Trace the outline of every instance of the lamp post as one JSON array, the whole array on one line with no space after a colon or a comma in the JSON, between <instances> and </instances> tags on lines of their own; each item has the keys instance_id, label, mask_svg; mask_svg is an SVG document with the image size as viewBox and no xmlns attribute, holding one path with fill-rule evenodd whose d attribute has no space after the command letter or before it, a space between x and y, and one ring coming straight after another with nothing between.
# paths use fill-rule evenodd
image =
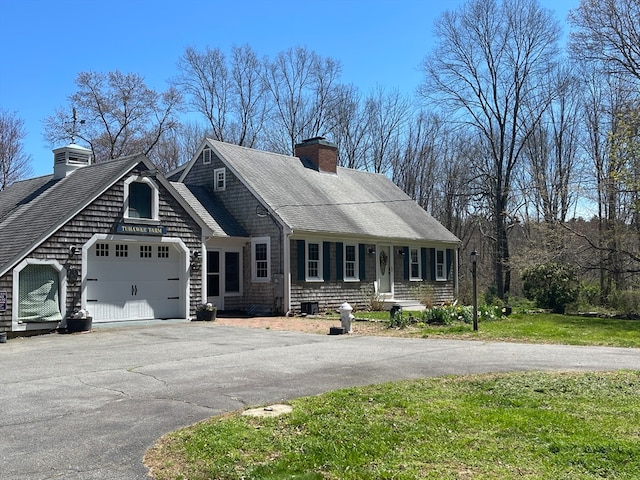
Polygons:
<instances>
[{"instance_id":1,"label":"lamp post","mask_svg":"<svg viewBox=\"0 0 640 480\"><path fill-rule=\"evenodd\" d=\"M474 250L471 254L472 271L473 289L473 330L476 331L478 330L478 315L477 292L477 252L474 248Z\"/></svg>"}]
</instances>

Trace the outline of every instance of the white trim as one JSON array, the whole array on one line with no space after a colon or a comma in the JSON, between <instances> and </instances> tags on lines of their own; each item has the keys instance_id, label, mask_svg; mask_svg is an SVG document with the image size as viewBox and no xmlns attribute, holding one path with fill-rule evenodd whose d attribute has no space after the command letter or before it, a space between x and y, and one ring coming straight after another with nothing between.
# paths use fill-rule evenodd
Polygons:
<instances>
[{"instance_id":1,"label":"white trim","mask_svg":"<svg viewBox=\"0 0 640 480\"><path fill-rule=\"evenodd\" d=\"M271 238L267 236L268 237L255 237L251 239L251 268L252 282L271 282ZM256 244L266 244L267 253L266 251L267 271L265 277L257 277L256 250Z\"/></svg>"},{"instance_id":2,"label":"white trim","mask_svg":"<svg viewBox=\"0 0 640 480\"><path fill-rule=\"evenodd\" d=\"M224 167L214 169L214 180L213 191L226 191L226 168ZM219 185L219 177L221 174L221 180L222 185Z\"/></svg>"},{"instance_id":3,"label":"white trim","mask_svg":"<svg viewBox=\"0 0 640 480\"><path fill-rule=\"evenodd\" d=\"M343 242L343 282L360 282L359 269L359 243L349 243ZM355 252L354 267L354 276L347 276L347 247L353 247Z\"/></svg>"},{"instance_id":4,"label":"white trim","mask_svg":"<svg viewBox=\"0 0 640 480\"><path fill-rule=\"evenodd\" d=\"M324 267L323 258L323 240L305 240L305 282L323 282L324 278L323 265ZM318 263L317 268L317 275L315 276L310 275L309 270L309 262L311 261L309 257L309 245L311 244L318 245L318 258L313 260L313 261Z\"/></svg>"},{"instance_id":5,"label":"white trim","mask_svg":"<svg viewBox=\"0 0 640 480\"><path fill-rule=\"evenodd\" d=\"M409 251L409 281L423 281L422 264L422 254L421 247L412 247L408 247ZM412 251L415 251L417 256L418 274L417 276L414 276L412 267L414 263L412 260Z\"/></svg>"},{"instance_id":6,"label":"white trim","mask_svg":"<svg viewBox=\"0 0 640 480\"><path fill-rule=\"evenodd\" d=\"M446 260L446 249L441 249L435 248L435 271L436 281L447 281ZM441 251L442 255L442 262L438 262L438 255ZM439 276L438 267L440 264L442 267L442 274Z\"/></svg>"},{"instance_id":7,"label":"white trim","mask_svg":"<svg viewBox=\"0 0 640 480\"><path fill-rule=\"evenodd\" d=\"M149 178L136 175L132 175L124 181L124 211L123 220L139 223L152 222L159 222L159 190L157 185ZM135 182L147 184L151 189L151 218L131 217L129 211L129 185Z\"/></svg>"},{"instance_id":8,"label":"white trim","mask_svg":"<svg viewBox=\"0 0 640 480\"><path fill-rule=\"evenodd\" d=\"M87 284L88 256L89 250L95 243L100 241L143 244L144 243L167 243L172 244L183 253L181 262L180 281L180 290L185 293L182 308L182 318L188 318L190 309L190 252L188 248L181 238L175 237L136 236L109 234L94 234L82 247L82 268L81 291L81 307L87 310Z\"/></svg>"},{"instance_id":9,"label":"white trim","mask_svg":"<svg viewBox=\"0 0 640 480\"><path fill-rule=\"evenodd\" d=\"M58 295L59 306L63 321L61 323L65 322L66 313L67 283L67 271L56 259L38 259L26 258L15 266L13 270L12 307L12 331L41 330L44 328L51 328L52 322L21 323L18 321L19 307L19 276L21 271L28 265L49 265L58 271L59 286Z\"/></svg>"}]
</instances>

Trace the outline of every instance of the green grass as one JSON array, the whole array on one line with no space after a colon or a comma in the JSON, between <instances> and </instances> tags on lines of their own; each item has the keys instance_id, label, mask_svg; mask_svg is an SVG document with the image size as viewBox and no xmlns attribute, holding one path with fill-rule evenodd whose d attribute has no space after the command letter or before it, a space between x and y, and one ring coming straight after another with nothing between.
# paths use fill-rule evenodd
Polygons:
<instances>
[{"instance_id":1,"label":"green grass","mask_svg":"<svg viewBox=\"0 0 640 480\"><path fill-rule=\"evenodd\" d=\"M577 345L612 346L640 348L640 320L629 320L606 318L592 318L588 317L542 313L530 314L517 313L510 316L494 320L480 320L478 331L474 332L471 324L460 322L449 325L412 325L406 332L406 336L438 337L495 341L507 341ZM388 312L362 312L357 318L367 318L377 321L386 321L390 318ZM412 312L415 317L419 316L419 312ZM411 312L404 312L403 315L408 316Z\"/></svg>"},{"instance_id":2,"label":"green grass","mask_svg":"<svg viewBox=\"0 0 640 480\"><path fill-rule=\"evenodd\" d=\"M244 417L237 413L215 418L166 436L146 455L145 461L157 479L458 479L640 479L640 370L603 373L523 373L434 378L347 389L292 401L293 413L275 418Z\"/></svg>"},{"instance_id":3,"label":"green grass","mask_svg":"<svg viewBox=\"0 0 640 480\"><path fill-rule=\"evenodd\" d=\"M573 345L590 345L627 347L640 348L640 321L602 318L592 318L576 316L553 314L515 314L500 319L479 322L478 331L474 332L470 324L456 324L446 327L426 327L420 331L423 336L439 335L455 338L474 338L484 340L499 340L538 343L549 343Z\"/></svg>"}]
</instances>

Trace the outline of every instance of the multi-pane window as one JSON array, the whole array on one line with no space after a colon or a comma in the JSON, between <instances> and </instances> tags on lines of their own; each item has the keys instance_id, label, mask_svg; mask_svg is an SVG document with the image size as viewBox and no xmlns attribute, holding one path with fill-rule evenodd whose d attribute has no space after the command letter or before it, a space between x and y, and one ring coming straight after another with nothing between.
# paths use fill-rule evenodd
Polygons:
<instances>
[{"instance_id":1,"label":"multi-pane window","mask_svg":"<svg viewBox=\"0 0 640 480\"><path fill-rule=\"evenodd\" d=\"M109 256L109 244L107 243L97 243L96 246L96 256L101 257L105 257Z\"/></svg>"},{"instance_id":2,"label":"multi-pane window","mask_svg":"<svg viewBox=\"0 0 640 480\"><path fill-rule=\"evenodd\" d=\"M307 270L307 279L312 280L319 280L321 277L321 247L320 243L307 242L307 256L306 260Z\"/></svg>"},{"instance_id":3,"label":"multi-pane window","mask_svg":"<svg viewBox=\"0 0 640 480\"><path fill-rule=\"evenodd\" d=\"M150 245L140 245L140 258L151 258L152 256L152 246Z\"/></svg>"},{"instance_id":4,"label":"multi-pane window","mask_svg":"<svg viewBox=\"0 0 640 480\"><path fill-rule=\"evenodd\" d=\"M445 259L445 250L436 250L436 280L446 280Z\"/></svg>"},{"instance_id":5,"label":"multi-pane window","mask_svg":"<svg viewBox=\"0 0 640 480\"><path fill-rule=\"evenodd\" d=\"M161 245L162 246L158 246L158 258L169 258L169 246Z\"/></svg>"},{"instance_id":6,"label":"multi-pane window","mask_svg":"<svg viewBox=\"0 0 640 480\"><path fill-rule=\"evenodd\" d=\"M358 280L357 266L358 262L358 250L356 245L344 245L344 280Z\"/></svg>"},{"instance_id":7,"label":"multi-pane window","mask_svg":"<svg viewBox=\"0 0 640 480\"><path fill-rule=\"evenodd\" d=\"M409 262L410 266L410 280L420 280L421 278L420 252L418 248L409 248L410 260Z\"/></svg>"},{"instance_id":8,"label":"multi-pane window","mask_svg":"<svg viewBox=\"0 0 640 480\"><path fill-rule=\"evenodd\" d=\"M128 257L128 245L126 244L116 244L115 247L115 256L118 257Z\"/></svg>"},{"instance_id":9,"label":"multi-pane window","mask_svg":"<svg viewBox=\"0 0 640 480\"><path fill-rule=\"evenodd\" d=\"M210 164L211 162L211 158L212 154L211 149L207 148L205 148L202 153L203 153L203 164Z\"/></svg>"},{"instance_id":10,"label":"multi-pane window","mask_svg":"<svg viewBox=\"0 0 640 480\"><path fill-rule=\"evenodd\" d=\"M225 168L214 169L214 191L222 191L226 189L226 172Z\"/></svg>"},{"instance_id":11,"label":"multi-pane window","mask_svg":"<svg viewBox=\"0 0 640 480\"><path fill-rule=\"evenodd\" d=\"M252 281L268 281L270 278L270 238L268 237L252 238Z\"/></svg>"}]
</instances>

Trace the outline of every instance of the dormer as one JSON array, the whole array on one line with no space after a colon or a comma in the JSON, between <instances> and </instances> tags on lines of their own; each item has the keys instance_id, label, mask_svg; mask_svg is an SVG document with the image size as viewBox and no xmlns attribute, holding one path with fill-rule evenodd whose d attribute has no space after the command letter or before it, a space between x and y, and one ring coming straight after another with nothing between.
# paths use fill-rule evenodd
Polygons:
<instances>
[{"instance_id":1,"label":"dormer","mask_svg":"<svg viewBox=\"0 0 640 480\"><path fill-rule=\"evenodd\" d=\"M92 152L88 149L72 143L64 147L61 147L53 150L54 158L54 179L59 179L65 177L77 169L86 166L91 165L92 161Z\"/></svg>"}]
</instances>

